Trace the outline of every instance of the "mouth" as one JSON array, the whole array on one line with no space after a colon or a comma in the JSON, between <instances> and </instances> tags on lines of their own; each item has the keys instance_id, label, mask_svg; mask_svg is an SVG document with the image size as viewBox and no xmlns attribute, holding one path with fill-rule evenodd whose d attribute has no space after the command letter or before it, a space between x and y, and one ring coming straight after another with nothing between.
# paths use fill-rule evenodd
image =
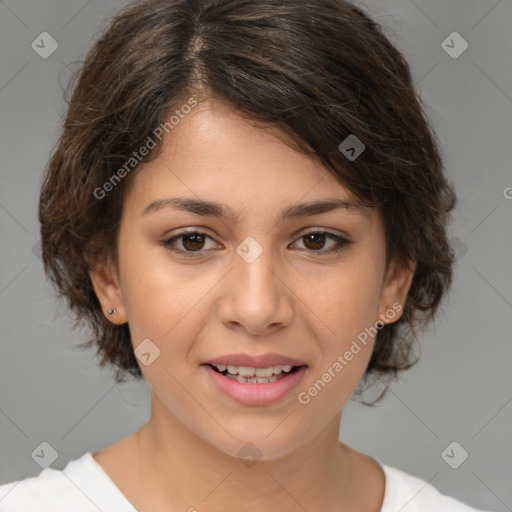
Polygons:
<instances>
[{"instance_id":1,"label":"mouth","mask_svg":"<svg viewBox=\"0 0 512 512\"><path fill-rule=\"evenodd\" d=\"M212 365L208 364L214 371L227 378L241 383L256 384L266 384L275 382L285 378L294 373L300 368L300 366L290 365L278 365L274 366L257 368L253 367L228 365L224 364Z\"/></svg>"},{"instance_id":2,"label":"mouth","mask_svg":"<svg viewBox=\"0 0 512 512\"><path fill-rule=\"evenodd\" d=\"M308 366L304 364L288 364L256 367L228 365L224 363L215 362L200 365L206 372L217 390L223 395L241 404L249 406L265 406L282 400L291 394L292 390L296 388L305 376Z\"/></svg>"}]
</instances>

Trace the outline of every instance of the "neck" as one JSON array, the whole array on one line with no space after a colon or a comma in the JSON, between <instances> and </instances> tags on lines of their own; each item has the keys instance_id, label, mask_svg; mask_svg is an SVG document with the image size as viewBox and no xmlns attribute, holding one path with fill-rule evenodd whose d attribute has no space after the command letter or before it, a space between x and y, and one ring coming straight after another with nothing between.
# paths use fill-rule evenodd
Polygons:
<instances>
[{"instance_id":1,"label":"neck","mask_svg":"<svg viewBox=\"0 0 512 512\"><path fill-rule=\"evenodd\" d=\"M237 509L249 512L263 510L297 511L301 509L312 510L347 510L358 499L354 477L354 452L338 441L341 413L336 416L319 435L285 456L271 460L256 460L251 463L225 454L209 444L192 432L166 410L153 392L151 418L136 434L140 480L146 495L152 496L155 507L164 507L192 512L225 510L228 503L230 509Z\"/></svg>"}]
</instances>

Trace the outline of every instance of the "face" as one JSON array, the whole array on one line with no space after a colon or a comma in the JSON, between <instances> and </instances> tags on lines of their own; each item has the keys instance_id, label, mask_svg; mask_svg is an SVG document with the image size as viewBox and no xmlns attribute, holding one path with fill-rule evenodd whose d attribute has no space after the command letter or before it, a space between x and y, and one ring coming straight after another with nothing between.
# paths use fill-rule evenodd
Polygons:
<instances>
[{"instance_id":1,"label":"face","mask_svg":"<svg viewBox=\"0 0 512 512\"><path fill-rule=\"evenodd\" d=\"M170 131L158 159L140 166L126 193L119 236L117 275L99 268L90 275L105 312L116 307L116 324L127 321L142 372L153 390L155 406L162 417L172 418L225 454L235 455L246 442L252 442L262 453L262 458L271 459L290 453L323 431L351 397L366 369L373 349L376 322L397 321L413 275L392 265L386 274L384 225L377 209L355 207L347 189L319 162L290 148L273 130L254 126L226 105L218 102L200 104ZM220 373L224 366L209 366L227 364L232 371L260 376L261 382L239 382ZM223 217L210 206L177 203L177 198L222 204ZM337 208L300 208L308 203L338 200Z\"/></svg>"}]
</instances>

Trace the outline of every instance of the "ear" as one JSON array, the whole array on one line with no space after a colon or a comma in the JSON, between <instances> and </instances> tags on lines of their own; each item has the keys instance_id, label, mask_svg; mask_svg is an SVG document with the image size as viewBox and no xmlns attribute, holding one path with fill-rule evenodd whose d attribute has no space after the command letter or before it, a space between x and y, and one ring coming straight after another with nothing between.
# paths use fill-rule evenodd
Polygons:
<instances>
[{"instance_id":1,"label":"ear","mask_svg":"<svg viewBox=\"0 0 512 512\"><path fill-rule=\"evenodd\" d=\"M103 313L110 322L117 325L123 324L127 322L127 318L124 306L122 290L119 281L115 266L109 258L103 258L95 261L91 266L89 274L94 290L102 307ZM112 314L108 314L112 309L116 311Z\"/></svg>"},{"instance_id":2,"label":"ear","mask_svg":"<svg viewBox=\"0 0 512 512\"><path fill-rule=\"evenodd\" d=\"M381 290L381 297L379 307L379 312L378 321L384 324L392 323L398 320L401 316L414 275L416 268L416 263L411 261L409 265L399 264L394 260L391 261L386 273Z\"/></svg>"}]
</instances>

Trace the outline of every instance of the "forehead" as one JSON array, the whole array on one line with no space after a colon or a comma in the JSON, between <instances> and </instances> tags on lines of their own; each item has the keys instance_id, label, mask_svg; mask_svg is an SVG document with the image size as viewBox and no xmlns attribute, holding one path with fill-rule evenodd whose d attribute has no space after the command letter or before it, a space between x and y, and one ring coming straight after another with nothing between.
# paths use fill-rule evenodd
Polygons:
<instances>
[{"instance_id":1,"label":"forehead","mask_svg":"<svg viewBox=\"0 0 512 512\"><path fill-rule=\"evenodd\" d=\"M369 209L360 206L350 192L317 158L306 155L293 148L293 141L285 134L272 127L243 118L231 107L223 103L211 102L198 105L191 113L185 116L165 135L160 153L157 158L149 162L140 164L133 178L129 193L131 202L136 201L138 210L143 215L163 209L171 209L187 211L201 215L212 215L233 222L240 220L240 210L252 204L262 210L279 207L279 220L321 213L338 208L343 209L353 215L370 216Z\"/></svg>"}]
</instances>

